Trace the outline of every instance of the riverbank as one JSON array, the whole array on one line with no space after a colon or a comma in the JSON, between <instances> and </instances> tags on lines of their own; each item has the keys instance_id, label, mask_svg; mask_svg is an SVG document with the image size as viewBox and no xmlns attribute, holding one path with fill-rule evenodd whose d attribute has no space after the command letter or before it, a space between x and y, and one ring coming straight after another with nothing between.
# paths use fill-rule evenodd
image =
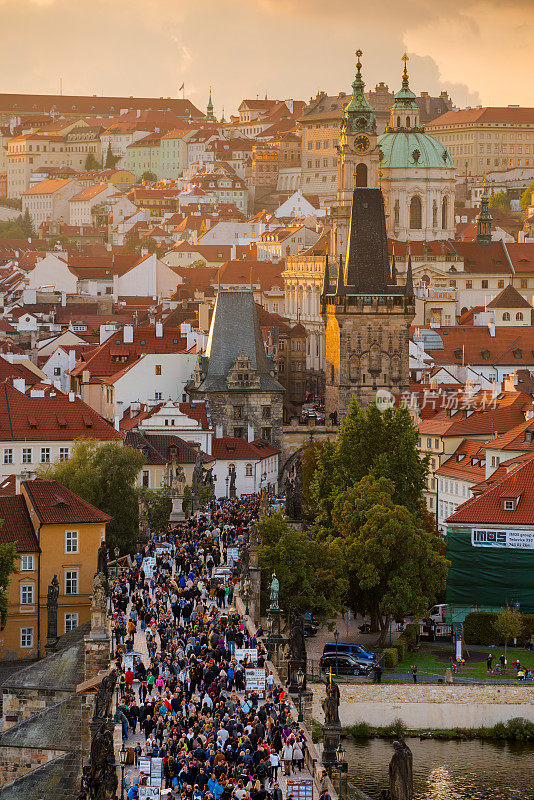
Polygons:
<instances>
[{"instance_id":1,"label":"riverbank","mask_svg":"<svg viewBox=\"0 0 534 800\"><path fill-rule=\"evenodd\" d=\"M342 730L342 736L357 739L368 739L372 738L393 739L403 736L408 737L412 736L420 739L455 740L471 740L478 739L490 741L501 741L534 742L534 723L522 718L514 718L505 723L499 723L491 727L482 727L474 729L465 728L441 729L433 729L426 731L408 730L400 720L392 725L374 728L364 722Z\"/></svg>"}]
</instances>

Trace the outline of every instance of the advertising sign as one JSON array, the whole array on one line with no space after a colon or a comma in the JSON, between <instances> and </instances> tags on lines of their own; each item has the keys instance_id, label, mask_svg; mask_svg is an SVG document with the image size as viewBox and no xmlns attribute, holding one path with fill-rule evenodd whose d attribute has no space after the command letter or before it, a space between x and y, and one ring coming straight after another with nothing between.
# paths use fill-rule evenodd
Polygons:
<instances>
[{"instance_id":1,"label":"advertising sign","mask_svg":"<svg viewBox=\"0 0 534 800\"><path fill-rule=\"evenodd\" d=\"M236 648L234 654L235 659L239 662L243 662L247 657L249 662L257 663L258 657L258 652L257 648Z\"/></svg>"},{"instance_id":2,"label":"advertising sign","mask_svg":"<svg viewBox=\"0 0 534 800\"><path fill-rule=\"evenodd\" d=\"M501 530L479 529L473 529L471 532L471 546L478 547L506 548L523 549L534 549L534 531L520 530Z\"/></svg>"},{"instance_id":3,"label":"advertising sign","mask_svg":"<svg viewBox=\"0 0 534 800\"><path fill-rule=\"evenodd\" d=\"M255 690L261 693L265 693L266 681L266 677L264 668L247 669L246 670L246 688L248 691Z\"/></svg>"},{"instance_id":4,"label":"advertising sign","mask_svg":"<svg viewBox=\"0 0 534 800\"><path fill-rule=\"evenodd\" d=\"M292 793L294 800L313 800L313 779L288 779L286 791L288 796Z\"/></svg>"},{"instance_id":5,"label":"advertising sign","mask_svg":"<svg viewBox=\"0 0 534 800\"><path fill-rule=\"evenodd\" d=\"M161 792L160 787L154 786L139 786L139 800L160 800Z\"/></svg>"}]
</instances>

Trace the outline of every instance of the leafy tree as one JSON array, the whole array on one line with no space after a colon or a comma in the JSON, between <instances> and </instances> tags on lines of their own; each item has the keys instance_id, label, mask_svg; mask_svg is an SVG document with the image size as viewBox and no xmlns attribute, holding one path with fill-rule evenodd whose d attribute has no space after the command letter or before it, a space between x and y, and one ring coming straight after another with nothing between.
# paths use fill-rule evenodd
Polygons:
<instances>
[{"instance_id":1,"label":"leafy tree","mask_svg":"<svg viewBox=\"0 0 534 800\"><path fill-rule=\"evenodd\" d=\"M154 491L143 489L143 497L146 503L150 528L153 532L166 529L172 509L172 499L161 491Z\"/></svg>"},{"instance_id":2,"label":"leafy tree","mask_svg":"<svg viewBox=\"0 0 534 800\"><path fill-rule=\"evenodd\" d=\"M402 616L408 612L418 614L428 609L445 584L447 562L443 553L443 545L435 533L426 529L421 517L395 502L395 485L385 477L376 478L370 473L355 485L348 487L336 497L332 514L333 530L331 542L341 549L350 586L348 598L351 606L362 613L370 613L379 623L382 641L386 635L391 617Z\"/></svg>"},{"instance_id":3,"label":"leafy tree","mask_svg":"<svg viewBox=\"0 0 534 800\"><path fill-rule=\"evenodd\" d=\"M417 448L418 432L405 405L380 412L374 403L369 404L365 412L353 400L335 443L325 443L317 455L317 466L310 490L316 509L316 528L327 536L331 528L333 506L338 495L356 484L371 472L376 478L384 477L392 481L394 488L393 500L396 504L405 505L410 512L421 518L425 517L423 495L428 467L428 457L421 458Z\"/></svg>"},{"instance_id":4,"label":"leafy tree","mask_svg":"<svg viewBox=\"0 0 534 800\"><path fill-rule=\"evenodd\" d=\"M108 142L108 148L106 154L105 165L105 169L115 169L117 163L120 159L120 156L115 156L112 151L111 146L111 142Z\"/></svg>"},{"instance_id":5,"label":"leafy tree","mask_svg":"<svg viewBox=\"0 0 534 800\"><path fill-rule=\"evenodd\" d=\"M29 238L37 236L35 229L33 221L28 208L26 208L25 213L19 219L21 220L20 224L25 236Z\"/></svg>"},{"instance_id":6,"label":"leafy tree","mask_svg":"<svg viewBox=\"0 0 534 800\"><path fill-rule=\"evenodd\" d=\"M526 211L528 206L531 205L532 194L534 191L534 180L530 185L530 186L526 188L522 194L520 202L520 207L522 211Z\"/></svg>"},{"instance_id":7,"label":"leafy tree","mask_svg":"<svg viewBox=\"0 0 534 800\"><path fill-rule=\"evenodd\" d=\"M141 181L148 182L154 182L158 179L157 178L156 174L150 171L145 171L141 176Z\"/></svg>"},{"instance_id":8,"label":"leafy tree","mask_svg":"<svg viewBox=\"0 0 534 800\"><path fill-rule=\"evenodd\" d=\"M54 463L40 471L41 477L56 480L104 512L114 517L107 527L107 543L110 548L119 547L122 553L133 552L138 531L138 513L137 490L135 484L136 478L144 463L144 456L141 451L113 442L102 443L93 439L82 439L75 442L70 458L66 461Z\"/></svg>"},{"instance_id":9,"label":"leafy tree","mask_svg":"<svg viewBox=\"0 0 534 800\"><path fill-rule=\"evenodd\" d=\"M16 548L14 544L0 544L0 629L3 629L6 623L7 615L7 590L11 575L19 573L17 565L18 556Z\"/></svg>"},{"instance_id":10,"label":"leafy tree","mask_svg":"<svg viewBox=\"0 0 534 800\"><path fill-rule=\"evenodd\" d=\"M158 248L158 244L153 237L144 237L142 243L143 247L147 248L148 252L152 254L156 252Z\"/></svg>"},{"instance_id":11,"label":"leafy tree","mask_svg":"<svg viewBox=\"0 0 534 800\"><path fill-rule=\"evenodd\" d=\"M511 204L509 195L503 190L501 190L492 194L489 199L489 208L498 208L504 212L509 213L511 209Z\"/></svg>"},{"instance_id":12,"label":"leafy tree","mask_svg":"<svg viewBox=\"0 0 534 800\"><path fill-rule=\"evenodd\" d=\"M264 587L268 587L274 570L280 583L280 607L287 612L291 607L300 612L312 611L325 616L333 616L342 606L342 599L349 585L343 577L343 565L341 557L341 551L336 544L320 541L304 533L300 533L290 526L281 513L259 518L258 529L260 542L259 551L259 559Z\"/></svg>"},{"instance_id":13,"label":"leafy tree","mask_svg":"<svg viewBox=\"0 0 534 800\"><path fill-rule=\"evenodd\" d=\"M88 171L100 169L101 165L96 158L93 153L88 153L86 158L84 167L86 171Z\"/></svg>"},{"instance_id":14,"label":"leafy tree","mask_svg":"<svg viewBox=\"0 0 534 800\"><path fill-rule=\"evenodd\" d=\"M318 462L318 458L323 449L323 443L318 443L313 440L304 447L301 453L302 481L302 511L303 519L310 523L315 519L317 511L315 500L312 490L312 485Z\"/></svg>"},{"instance_id":15,"label":"leafy tree","mask_svg":"<svg viewBox=\"0 0 534 800\"><path fill-rule=\"evenodd\" d=\"M517 638L522 635L523 627L523 619L518 609L507 606L498 613L493 624L496 632L504 638L505 642L505 659L507 652L507 644L509 639Z\"/></svg>"}]
</instances>

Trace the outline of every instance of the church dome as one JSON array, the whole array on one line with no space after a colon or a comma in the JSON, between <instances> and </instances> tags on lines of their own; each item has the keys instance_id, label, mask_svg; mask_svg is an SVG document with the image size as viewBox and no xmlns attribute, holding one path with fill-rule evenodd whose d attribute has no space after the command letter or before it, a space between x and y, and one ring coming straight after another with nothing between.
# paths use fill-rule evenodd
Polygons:
<instances>
[{"instance_id":1,"label":"church dome","mask_svg":"<svg viewBox=\"0 0 534 800\"><path fill-rule=\"evenodd\" d=\"M381 167L398 168L429 168L454 169L454 163L446 147L437 139L421 131L396 130L387 132L378 137L378 144L382 154Z\"/></svg>"}]
</instances>

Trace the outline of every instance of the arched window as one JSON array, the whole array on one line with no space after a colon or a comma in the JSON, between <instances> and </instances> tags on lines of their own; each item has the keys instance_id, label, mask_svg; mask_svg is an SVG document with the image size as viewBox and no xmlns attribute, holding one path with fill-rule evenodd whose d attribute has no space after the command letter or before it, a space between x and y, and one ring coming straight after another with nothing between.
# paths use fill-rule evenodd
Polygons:
<instances>
[{"instance_id":1,"label":"arched window","mask_svg":"<svg viewBox=\"0 0 534 800\"><path fill-rule=\"evenodd\" d=\"M367 173L368 175L367 165L363 163L359 163L356 168L356 178L355 187L367 187Z\"/></svg>"},{"instance_id":2,"label":"arched window","mask_svg":"<svg viewBox=\"0 0 534 800\"><path fill-rule=\"evenodd\" d=\"M428 275L426 274L424 274L421 279L421 282L426 285L429 285L430 281L430 279Z\"/></svg>"},{"instance_id":3,"label":"arched window","mask_svg":"<svg viewBox=\"0 0 534 800\"><path fill-rule=\"evenodd\" d=\"M230 463L229 465L228 463L228 474L230 474L231 473L233 468L235 468L235 464Z\"/></svg>"},{"instance_id":4,"label":"arched window","mask_svg":"<svg viewBox=\"0 0 534 800\"><path fill-rule=\"evenodd\" d=\"M252 464L248 463L247 465L246 463L245 474L247 477L251 477L253 473L253 469Z\"/></svg>"},{"instance_id":5,"label":"arched window","mask_svg":"<svg viewBox=\"0 0 534 800\"><path fill-rule=\"evenodd\" d=\"M400 212L400 206L398 198L395 202L394 207L394 226L397 227L399 226Z\"/></svg>"},{"instance_id":6,"label":"arched window","mask_svg":"<svg viewBox=\"0 0 534 800\"><path fill-rule=\"evenodd\" d=\"M433 227L437 227L437 203L435 199L434 198L432 211L433 213Z\"/></svg>"},{"instance_id":7,"label":"arched window","mask_svg":"<svg viewBox=\"0 0 534 800\"><path fill-rule=\"evenodd\" d=\"M412 196L410 203L410 228L413 229L418 229L418 230L422 228L422 204L420 196Z\"/></svg>"},{"instance_id":8,"label":"arched window","mask_svg":"<svg viewBox=\"0 0 534 800\"><path fill-rule=\"evenodd\" d=\"M503 315L503 321L510 321L510 313L506 312L504 312Z\"/></svg>"},{"instance_id":9,"label":"arched window","mask_svg":"<svg viewBox=\"0 0 534 800\"><path fill-rule=\"evenodd\" d=\"M401 121L400 116L397 116L397 127L400 128L401 126Z\"/></svg>"},{"instance_id":10,"label":"arched window","mask_svg":"<svg viewBox=\"0 0 534 800\"><path fill-rule=\"evenodd\" d=\"M406 119L406 127L409 128L410 128L410 119L409 115Z\"/></svg>"},{"instance_id":11,"label":"arched window","mask_svg":"<svg viewBox=\"0 0 534 800\"><path fill-rule=\"evenodd\" d=\"M522 312L518 312L517 314L516 312L516 319L517 321L521 321L523 320L523 316Z\"/></svg>"},{"instance_id":12,"label":"arched window","mask_svg":"<svg viewBox=\"0 0 534 800\"><path fill-rule=\"evenodd\" d=\"M441 216L441 225L442 229L446 229L448 225L448 200L445 196L442 201Z\"/></svg>"}]
</instances>

